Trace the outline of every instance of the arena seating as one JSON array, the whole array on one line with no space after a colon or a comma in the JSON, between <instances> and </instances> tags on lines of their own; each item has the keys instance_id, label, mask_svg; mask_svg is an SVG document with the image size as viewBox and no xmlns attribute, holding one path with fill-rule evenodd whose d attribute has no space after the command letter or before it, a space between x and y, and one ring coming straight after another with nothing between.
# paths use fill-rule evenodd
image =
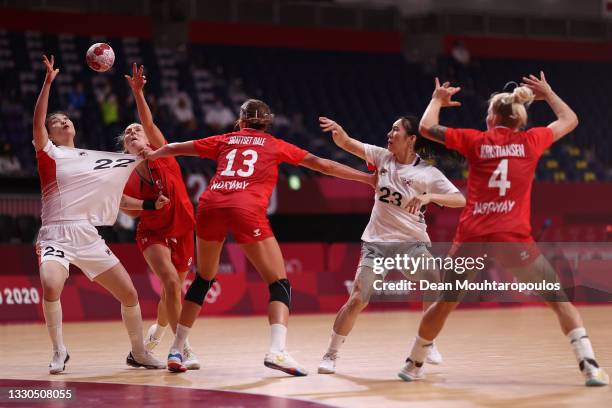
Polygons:
<instances>
[{"instance_id":1,"label":"arena seating","mask_svg":"<svg viewBox=\"0 0 612 408\"><path fill-rule=\"evenodd\" d=\"M408 62L400 55L201 45L193 44L183 53L153 47L151 42L135 38L109 38L0 31L0 84L2 103L0 114L0 139L11 143L23 167L32 175L36 169L30 142L31 114L44 74L40 60L43 52L54 54L61 72L54 86L50 109L67 109L76 122L80 146L98 149L115 149L114 137L127 124L135 120L135 109L122 74L129 72L131 62L144 63L148 76L147 93L157 97L153 107L157 122L170 140L181 140L208 135L212 132L202 121L207 109L217 98L236 112L239 95L262 98L269 103L278 116L288 119L275 130L278 135L319 155L337 159L358 166L364 164L333 146L328 135L320 134L317 119L318 115L328 115L342 124L349 133L369 143L384 144L389 127L396 117L405 113L421 114L430 96L433 75L437 74L462 86L462 108L444 111L442 120L452 126L483 127L486 110L485 100L495 90L499 91L508 80L520 81L522 75L543 69L556 90L576 109L581 121L579 128L562 143L553 147L538 164L537 179L553 181L593 181L609 179L610 139L606 134L612 120L605 110L612 85L605 79L611 64L556 61L474 59L470 67L459 73L450 60L441 57L436 68ZM98 74L88 69L83 61L86 49L95 41L108 41L115 50L117 62L111 73ZM164 97L174 89L185 91L191 98L197 125L190 128L181 127L163 103ZM99 102L109 85L118 102L119 118L118 122L104 123ZM465 168L455 161L441 158L436 163L452 178L465 178ZM535 103L531 110L533 124L545 123L553 117L543 103ZM214 165L195 159L181 159L187 171L211 173ZM85 87L85 102L81 108L70 107L71 94L79 82ZM14 67L31 67L17 72Z\"/></svg>"}]
</instances>

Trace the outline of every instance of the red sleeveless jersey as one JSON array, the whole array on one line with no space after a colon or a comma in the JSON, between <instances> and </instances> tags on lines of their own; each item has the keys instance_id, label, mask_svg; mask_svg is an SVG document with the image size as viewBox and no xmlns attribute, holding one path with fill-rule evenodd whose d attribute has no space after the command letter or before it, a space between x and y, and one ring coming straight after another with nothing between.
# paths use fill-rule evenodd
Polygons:
<instances>
[{"instance_id":1,"label":"red sleeveless jersey","mask_svg":"<svg viewBox=\"0 0 612 408\"><path fill-rule=\"evenodd\" d=\"M153 181L152 184L142 179L135 170L131 175L124 189L124 194L142 200L156 200L160 193L169 198L170 203L159 210L143 210L141 214L138 229L138 233L153 233L159 236L168 237L177 237L185 234L193 230L195 225L193 206L190 200L184 183L179 165L175 158L170 157L146 162Z\"/></svg>"},{"instance_id":2,"label":"red sleeveless jersey","mask_svg":"<svg viewBox=\"0 0 612 408\"><path fill-rule=\"evenodd\" d=\"M254 210L265 210L277 181L279 164L285 162L297 166L309 152L304 150L264 132L251 129L244 129L240 131L201 139L194 141L194 146L201 157L218 161L216 172L200 199L200 208L207 209L230 207Z\"/></svg>"},{"instance_id":3,"label":"red sleeveless jersey","mask_svg":"<svg viewBox=\"0 0 612 408\"><path fill-rule=\"evenodd\" d=\"M461 241L474 237L500 232L512 232L519 235L529 236L531 232L530 216L531 190L537 163L542 154L553 143L553 135L551 129L545 127L533 128L526 131L514 131L505 127L498 127L484 132L472 129L447 129L445 133L445 146L457 151L466 157L468 164L468 184L467 203L461 215L455 241Z\"/></svg>"}]
</instances>

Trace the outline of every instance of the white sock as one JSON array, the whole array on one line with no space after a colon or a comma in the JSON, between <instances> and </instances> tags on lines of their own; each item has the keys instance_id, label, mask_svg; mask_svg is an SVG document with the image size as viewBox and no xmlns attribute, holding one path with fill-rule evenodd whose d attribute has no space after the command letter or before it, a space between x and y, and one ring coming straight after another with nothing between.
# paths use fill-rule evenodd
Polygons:
<instances>
[{"instance_id":1,"label":"white sock","mask_svg":"<svg viewBox=\"0 0 612 408\"><path fill-rule=\"evenodd\" d=\"M131 342L132 352L137 355L141 355L145 354L145 351L143 337L143 325L140 306L138 305L128 307L128 306L121 305L121 311L123 322L127 330L130 341Z\"/></svg>"},{"instance_id":2,"label":"white sock","mask_svg":"<svg viewBox=\"0 0 612 408\"><path fill-rule=\"evenodd\" d=\"M55 301L51 301L44 300L43 305L43 311L47 327L53 346L53 351L65 351L66 349L63 341L62 326L62 310L60 301L59 299Z\"/></svg>"},{"instance_id":3,"label":"white sock","mask_svg":"<svg viewBox=\"0 0 612 408\"><path fill-rule=\"evenodd\" d=\"M433 344L433 340L427 340L422 338L417 335L415 338L409 357L414 363L418 366L424 362L429 350Z\"/></svg>"},{"instance_id":4,"label":"white sock","mask_svg":"<svg viewBox=\"0 0 612 408\"><path fill-rule=\"evenodd\" d=\"M171 350L176 350L182 353L185 346L186 340L187 342L187 337L191 328L184 326L180 324L177 324L176 332L174 341L171 347Z\"/></svg>"},{"instance_id":5,"label":"white sock","mask_svg":"<svg viewBox=\"0 0 612 408\"><path fill-rule=\"evenodd\" d=\"M285 350L287 330L287 327L281 324L271 324L270 327L271 331L270 346L270 352L281 352Z\"/></svg>"},{"instance_id":6,"label":"white sock","mask_svg":"<svg viewBox=\"0 0 612 408\"><path fill-rule=\"evenodd\" d=\"M347 336L343 336L336 333L332 330L328 347L328 353L333 353L333 354L337 353L342 345L345 341Z\"/></svg>"},{"instance_id":7,"label":"white sock","mask_svg":"<svg viewBox=\"0 0 612 408\"><path fill-rule=\"evenodd\" d=\"M184 349L191 349L191 348L188 338L186 338L184 342Z\"/></svg>"},{"instance_id":8,"label":"white sock","mask_svg":"<svg viewBox=\"0 0 612 408\"><path fill-rule=\"evenodd\" d=\"M155 326L155 330L153 336L157 339L161 339L163 336L168 326L163 326L158 323L156 323Z\"/></svg>"},{"instance_id":9,"label":"white sock","mask_svg":"<svg viewBox=\"0 0 612 408\"><path fill-rule=\"evenodd\" d=\"M578 363L586 359L590 359L595 360L594 352L589 338L588 337L585 328L581 327L574 329L567 334L567 336L570 340L575 355Z\"/></svg>"}]
</instances>

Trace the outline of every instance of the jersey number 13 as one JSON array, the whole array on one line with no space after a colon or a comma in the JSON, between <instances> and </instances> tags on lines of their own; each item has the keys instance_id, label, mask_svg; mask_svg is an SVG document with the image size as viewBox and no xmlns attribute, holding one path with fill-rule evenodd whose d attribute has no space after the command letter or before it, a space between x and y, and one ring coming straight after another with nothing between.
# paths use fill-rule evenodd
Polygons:
<instances>
[{"instance_id":1,"label":"jersey number 13","mask_svg":"<svg viewBox=\"0 0 612 408\"><path fill-rule=\"evenodd\" d=\"M227 166L224 171L220 173L220 175L233 177L233 176L237 175L241 177L247 177L251 176L254 172L254 166L258 159L258 155L256 151L250 149L242 151L241 154L244 158L241 166L247 166L247 170L239 169L236 171L232 169L236 156L238 149L234 149L228 153L226 157L228 161Z\"/></svg>"}]
</instances>

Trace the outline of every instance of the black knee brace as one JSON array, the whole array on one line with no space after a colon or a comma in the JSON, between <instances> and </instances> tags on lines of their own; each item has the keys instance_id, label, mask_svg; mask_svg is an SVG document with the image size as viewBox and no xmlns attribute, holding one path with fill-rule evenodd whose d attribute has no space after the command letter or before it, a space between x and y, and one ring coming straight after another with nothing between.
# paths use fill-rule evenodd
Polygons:
<instances>
[{"instance_id":1,"label":"black knee brace","mask_svg":"<svg viewBox=\"0 0 612 408\"><path fill-rule=\"evenodd\" d=\"M275 301L279 301L285 304L290 309L291 297L291 287L290 283L288 279L281 279L276 281L269 285L270 298L269 302Z\"/></svg>"},{"instance_id":2,"label":"black knee brace","mask_svg":"<svg viewBox=\"0 0 612 408\"><path fill-rule=\"evenodd\" d=\"M204 279L197 272L196 277L188 289L185 295L184 300L193 302L202 306L204 302L206 295L216 280L214 279L209 281Z\"/></svg>"}]
</instances>

